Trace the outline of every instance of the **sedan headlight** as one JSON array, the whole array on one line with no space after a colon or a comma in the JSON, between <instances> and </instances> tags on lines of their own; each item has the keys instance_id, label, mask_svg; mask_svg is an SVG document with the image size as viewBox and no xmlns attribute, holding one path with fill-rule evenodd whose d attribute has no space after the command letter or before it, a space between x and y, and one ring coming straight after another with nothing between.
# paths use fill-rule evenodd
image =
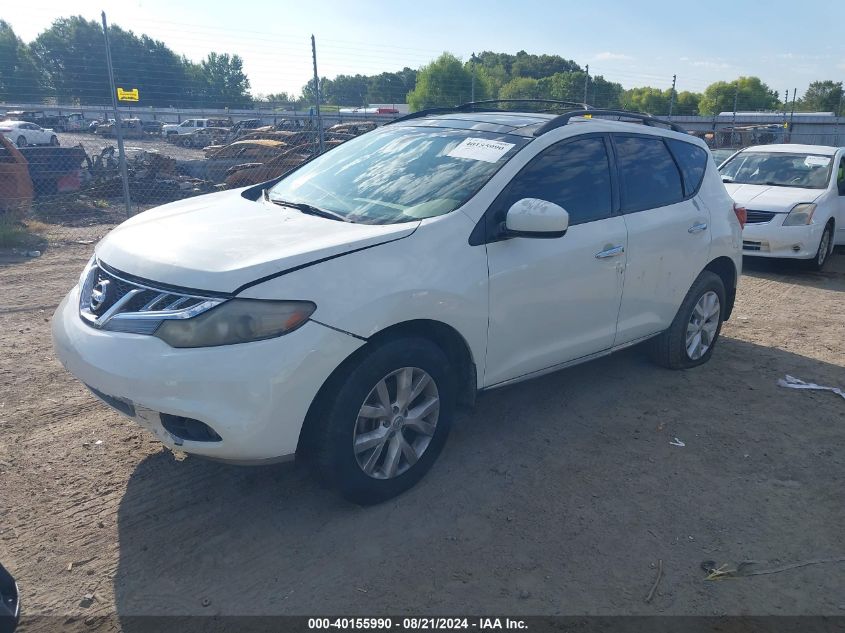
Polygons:
<instances>
[{"instance_id":1,"label":"sedan headlight","mask_svg":"<svg viewBox=\"0 0 845 633\"><path fill-rule=\"evenodd\" d=\"M803 203L795 205L785 219L782 226L798 226L807 225L811 223L814 212L816 209L816 204L812 203Z\"/></svg>"},{"instance_id":2,"label":"sedan headlight","mask_svg":"<svg viewBox=\"0 0 845 633\"><path fill-rule=\"evenodd\" d=\"M256 341L280 336L293 331L305 323L317 307L314 303L306 301L279 301L244 299L232 299L193 318L166 320L155 330L155 335L173 347L180 348L187 348L217 346Z\"/></svg>"}]
</instances>

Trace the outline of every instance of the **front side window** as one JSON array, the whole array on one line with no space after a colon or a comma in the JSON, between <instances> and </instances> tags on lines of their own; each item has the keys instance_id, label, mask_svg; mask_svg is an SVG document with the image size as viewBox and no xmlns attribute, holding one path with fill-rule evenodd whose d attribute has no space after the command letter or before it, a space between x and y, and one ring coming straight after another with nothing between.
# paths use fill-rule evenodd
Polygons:
<instances>
[{"instance_id":1,"label":"front side window","mask_svg":"<svg viewBox=\"0 0 845 633\"><path fill-rule=\"evenodd\" d=\"M528 164L513 180L504 193L497 207L502 215L517 201L524 198L539 198L559 205L567 211L570 217L570 226L610 217L612 208L612 193L608 155L604 140L600 137L590 137L557 144L543 151Z\"/></svg>"},{"instance_id":2,"label":"front side window","mask_svg":"<svg viewBox=\"0 0 845 633\"><path fill-rule=\"evenodd\" d=\"M614 135L616 145L622 197L622 211L630 212L659 207L679 202L684 199L681 177L674 159L667 148L662 138L627 135Z\"/></svg>"},{"instance_id":3,"label":"front side window","mask_svg":"<svg viewBox=\"0 0 845 633\"><path fill-rule=\"evenodd\" d=\"M310 205L355 222L373 224L389 224L418 220L449 213L465 203L529 140L523 137L470 130L404 126L389 126L349 140L292 172L268 191L270 200L279 203Z\"/></svg>"},{"instance_id":4,"label":"front side window","mask_svg":"<svg viewBox=\"0 0 845 633\"><path fill-rule=\"evenodd\" d=\"M813 189L824 189L828 186L833 165L833 157L829 156L801 153L753 151L745 151L737 154L719 168L724 182L740 184L753 184L773 186L795 187Z\"/></svg>"}]
</instances>

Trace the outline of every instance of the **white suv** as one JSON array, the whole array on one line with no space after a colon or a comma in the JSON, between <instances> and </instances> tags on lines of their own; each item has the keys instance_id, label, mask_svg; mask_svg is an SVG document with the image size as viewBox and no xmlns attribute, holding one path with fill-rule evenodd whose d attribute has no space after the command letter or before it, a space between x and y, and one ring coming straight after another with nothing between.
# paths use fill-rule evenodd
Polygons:
<instances>
[{"instance_id":1,"label":"white suv","mask_svg":"<svg viewBox=\"0 0 845 633\"><path fill-rule=\"evenodd\" d=\"M136 216L108 234L53 318L54 344L64 366L107 403L157 435L169 447L221 460L252 463L309 454L327 479L351 499L365 503L387 499L414 484L434 462L446 439L456 405L471 403L477 393L592 359L649 339L655 360L671 368L690 368L708 360L733 303L741 264L741 223L704 143L645 115L632 115L646 125L606 119L617 112L577 110L562 115L478 111L465 107L448 112L414 115L346 142L271 183L176 202Z\"/></svg>"},{"instance_id":2,"label":"white suv","mask_svg":"<svg viewBox=\"0 0 845 633\"><path fill-rule=\"evenodd\" d=\"M812 269L821 270L836 245L845 243L845 148L814 145L780 144L748 147L735 154L719 168L728 191L739 205L747 208L747 223L743 232L743 253L750 256L803 259Z\"/></svg>"}]
</instances>

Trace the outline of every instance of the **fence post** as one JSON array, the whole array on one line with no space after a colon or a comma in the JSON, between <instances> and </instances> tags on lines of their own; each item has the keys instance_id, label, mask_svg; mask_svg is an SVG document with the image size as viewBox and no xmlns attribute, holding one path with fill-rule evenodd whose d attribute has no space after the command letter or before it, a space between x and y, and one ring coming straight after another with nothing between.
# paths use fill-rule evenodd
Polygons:
<instances>
[{"instance_id":1,"label":"fence post","mask_svg":"<svg viewBox=\"0 0 845 633\"><path fill-rule=\"evenodd\" d=\"M320 85L317 67L316 47L314 34L311 35L312 53L314 77L315 106L317 119L318 132L319 150L321 154L324 150L324 138L320 107Z\"/></svg>"},{"instance_id":2,"label":"fence post","mask_svg":"<svg viewBox=\"0 0 845 633\"><path fill-rule=\"evenodd\" d=\"M672 121L671 120L673 112L673 109L675 98L676 74L673 74L672 86L671 88L669 108L668 116L668 120Z\"/></svg>"},{"instance_id":3,"label":"fence post","mask_svg":"<svg viewBox=\"0 0 845 633\"><path fill-rule=\"evenodd\" d=\"M131 203L129 189L128 177L122 130L121 121L118 109L118 104L111 56L107 20L104 10L101 14L105 41L106 57L110 84L112 103L115 120L115 128L118 145L119 161L119 165L123 189L126 214L127 218L131 216Z\"/></svg>"},{"instance_id":4,"label":"fence post","mask_svg":"<svg viewBox=\"0 0 845 633\"><path fill-rule=\"evenodd\" d=\"M586 104L588 103L588 89L590 76L589 73L589 67L588 63L585 67L584 95L583 103Z\"/></svg>"}]
</instances>

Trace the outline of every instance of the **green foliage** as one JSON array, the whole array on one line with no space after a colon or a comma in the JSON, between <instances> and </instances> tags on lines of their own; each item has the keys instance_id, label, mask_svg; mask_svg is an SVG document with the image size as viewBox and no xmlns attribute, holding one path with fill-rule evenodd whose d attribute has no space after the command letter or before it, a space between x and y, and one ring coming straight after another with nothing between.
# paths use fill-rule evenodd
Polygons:
<instances>
[{"instance_id":1,"label":"green foliage","mask_svg":"<svg viewBox=\"0 0 845 633\"><path fill-rule=\"evenodd\" d=\"M516 77L499 89L498 98L503 99L527 99L546 98L540 83L537 79L526 77Z\"/></svg>"},{"instance_id":2,"label":"green foliage","mask_svg":"<svg viewBox=\"0 0 845 633\"><path fill-rule=\"evenodd\" d=\"M800 110L810 112L833 112L838 115L842 101L843 95L843 83L830 80L811 82L805 94L796 107Z\"/></svg>"},{"instance_id":3,"label":"green foliage","mask_svg":"<svg viewBox=\"0 0 845 633\"><path fill-rule=\"evenodd\" d=\"M683 91L676 95L675 105L672 113L681 116L694 116L699 114L699 106L702 96L701 94L687 91Z\"/></svg>"},{"instance_id":4,"label":"green foliage","mask_svg":"<svg viewBox=\"0 0 845 633\"><path fill-rule=\"evenodd\" d=\"M778 109L779 101L777 92L772 90L757 77L741 77L731 82L719 81L707 86L699 103L699 112L704 115L711 115L726 111L733 111L734 101L736 95L737 109L744 111L762 111Z\"/></svg>"},{"instance_id":5,"label":"green foliage","mask_svg":"<svg viewBox=\"0 0 845 633\"><path fill-rule=\"evenodd\" d=\"M17 37L9 24L4 21L0 20L0 100L5 101L21 100L26 101L38 101L45 95L44 79L28 46Z\"/></svg>"},{"instance_id":6,"label":"green foliage","mask_svg":"<svg viewBox=\"0 0 845 633\"><path fill-rule=\"evenodd\" d=\"M651 87L640 87L624 91L622 98L622 104L626 109L649 113L657 115L663 115L668 113L671 96L671 89L663 90Z\"/></svg>"},{"instance_id":7,"label":"green foliage","mask_svg":"<svg viewBox=\"0 0 845 633\"><path fill-rule=\"evenodd\" d=\"M249 80L243 71L243 62L239 55L220 54L212 52L200 64L202 71L201 75L204 88L203 101L207 103L214 103L224 107L237 108L251 104L251 98L248 93L250 85Z\"/></svg>"},{"instance_id":8,"label":"green foliage","mask_svg":"<svg viewBox=\"0 0 845 633\"><path fill-rule=\"evenodd\" d=\"M456 57L449 53L443 53L440 57L419 71L415 88L408 94L408 102L411 112L431 107L446 106L453 106L470 100L472 93L472 86L473 80L471 71ZM477 75L475 81L475 100L481 100L487 98L487 87Z\"/></svg>"}]
</instances>

